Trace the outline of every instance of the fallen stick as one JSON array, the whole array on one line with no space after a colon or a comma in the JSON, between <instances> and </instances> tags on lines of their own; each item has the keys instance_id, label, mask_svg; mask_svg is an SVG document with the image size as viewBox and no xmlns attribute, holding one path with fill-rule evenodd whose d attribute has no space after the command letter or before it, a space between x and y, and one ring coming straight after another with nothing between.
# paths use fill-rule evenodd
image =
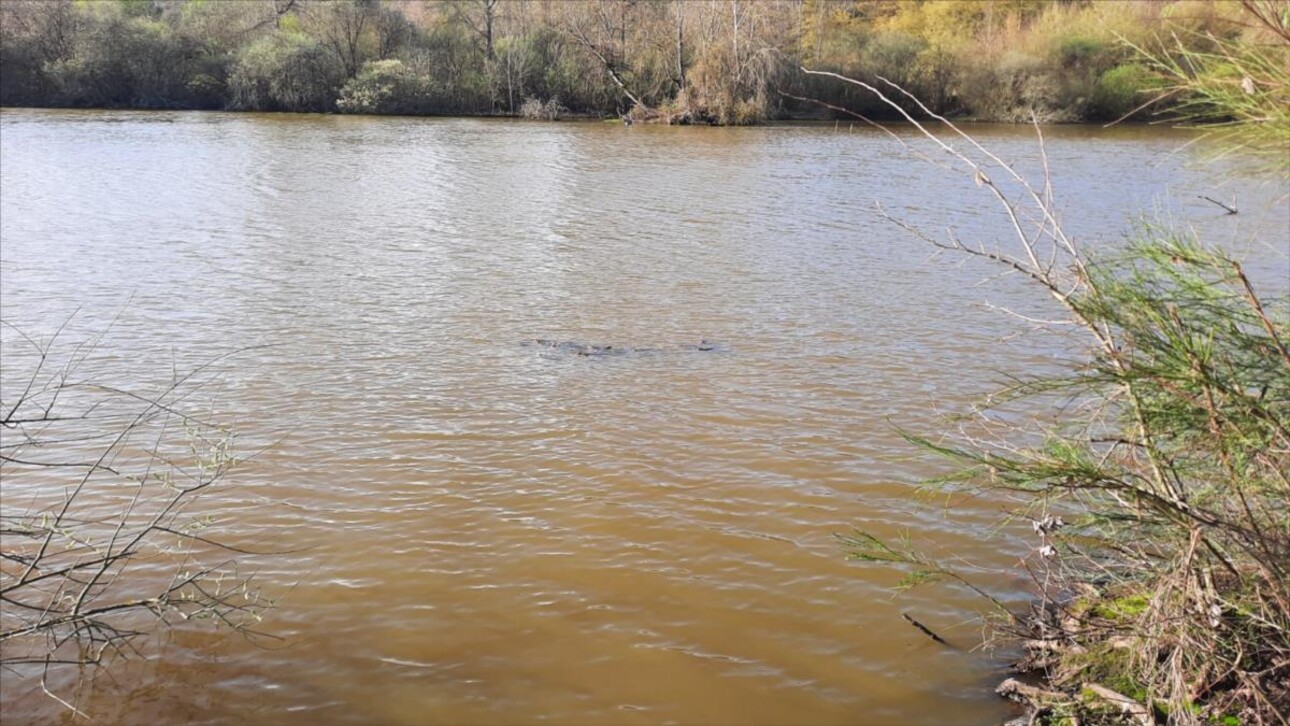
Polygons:
<instances>
[{"instance_id":1,"label":"fallen stick","mask_svg":"<svg viewBox=\"0 0 1290 726\"><path fill-rule=\"evenodd\" d=\"M1234 215L1238 213L1238 209L1233 206L1230 206L1213 198L1203 195L1198 195L1199 198L1210 202L1226 210L1229 215Z\"/></svg>"},{"instance_id":2,"label":"fallen stick","mask_svg":"<svg viewBox=\"0 0 1290 726\"><path fill-rule=\"evenodd\" d=\"M1137 701L1110 689L1095 683L1086 683L1082 686L1084 690L1117 707L1125 714L1131 717L1143 726L1154 726L1155 719L1151 710Z\"/></svg>"},{"instance_id":3,"label":"fallen stick","mask_svg":"<svg viewBox=\"0 0 1290 726\"><path fill-rule=\"evenodd\" d=\"M1062 692L1047 690L1039 687L1026 684L1014 678L1007 678L997 687L995 692L999 695L1012 700L1033 705L1038 708L1049 706L1053 704L1069 701L1069 697Z\"/></svg>"},{"instance_id":4,"label":"fallen stick","mask_svg":"<svg viewBox=\"0 0 1290 726\"><path fill-rule=\"evenodd\" d=\"M1044 652L1065 654L1070 653L1080 654L1086 652L1086 648L1074 643L1064 643L1059 641L1049 640L1028 639L1021 643L1026 650L1034 652Z\"/></svg>"},{"instance_id":5,"label":"fallen stick","mask_svg":"<svg viewBox=\"0 0 1290 726\"><path fill-rule=\"evenodd\" d=\"M926 626L906 613L902 613L901 617L906 621L921 631L937 643L956 651L962 650L951 644Z\"/></svg>"}]
</instances>

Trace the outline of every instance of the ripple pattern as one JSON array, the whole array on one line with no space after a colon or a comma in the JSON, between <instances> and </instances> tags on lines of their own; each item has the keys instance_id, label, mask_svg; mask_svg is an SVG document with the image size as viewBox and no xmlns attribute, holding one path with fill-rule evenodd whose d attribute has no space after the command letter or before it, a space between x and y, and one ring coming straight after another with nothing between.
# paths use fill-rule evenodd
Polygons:
<instances>
[{"instance_id":1,"label":"ripple pattern","mask_svg":"<svg viewBox=\"0 0 1290 726\"><path fill-rule=\"evenodd\" d=\"M291 552L256 562L264 586L288 593L267 626L284 644L267 650L201 630L182 630L157 661L131 664L140 685L99 701L105 721L185 716L195 723L688 723L793 724L999 722L1002 707L987 693L995 663L941 650L898 620L908 609L970 643L973 600L955 591L890 599L893 575L847 564L831 535L858 527L893 536L910 527L934 546L1006 572L1026 543L986 539L998 503L959 502L951 517L918 501L913 486L937 468L914 458L894 427L931 430L938 414L989 390L1001 370L1044 370L1070 355L1064 341L1027 336L1002 346L1016 322L982 304L1041 311L1045 301L1011 277L978 286L993 270L941 259L873 214L874 202L929 228L959 227L972 240L1000 239L1007 231L966 184L961 190L880 134L823 127L672 129L599 124L171 113L4 111L0 216L3 317L39 334L72 317L71 335L105 334L87 373L136 387L234 350L208 403L256 454L208 505L220 515L220 536ZM1205 185L1174 151L1183 138L1159 129L1050 131L1049 154L1059 195L1097 218L1071 217L1072 230L1094 244L1109 244L1134 211ZM613 357L559 355L518 344L533 337L662 348L662 354ZM996 149L1035 165L1033 140L1013 128L981 128ZM1184 202L1176 214L1201 227L1240 237L1203 206ZM1285 258L1256 246L1256 266L1270 280L1289 270ZM7 708L37 719L52 705L14 695L6 683ZM1021 585L987 569L982 579L1021 596ZM724 343L718 352L679 351L704 338Z\"/></svg>"}]
</instances>

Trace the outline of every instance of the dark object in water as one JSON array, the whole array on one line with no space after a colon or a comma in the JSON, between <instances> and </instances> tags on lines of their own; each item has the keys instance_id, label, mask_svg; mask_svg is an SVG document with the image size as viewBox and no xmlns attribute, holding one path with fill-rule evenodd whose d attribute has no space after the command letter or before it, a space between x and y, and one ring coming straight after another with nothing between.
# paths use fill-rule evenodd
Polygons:
<instances>
[{"instance_id":1,"label":"dark object in water","mask_svg":"<svg viewBox=\"0 0 1290 726\"><path fill-rule=\"evenodd\" d=\"M534 339L521 344L528 346L538 346L552 349L556 351L573 355L592 356L624 355L635 350L628 347L608 345L591 344L574 341L561 341L546 339Z\"/></svg>"},{"instance_id":2,"label":"dark object in water","mask_svg":"<svg viewBox=\"0 0 1290 726\"><path fill-rule=\"evenodd\" d=\"M591 357L623 356L633 354L651 354L669 352L715 352L724 349L717 343L703 338L697 345L684 345L673 348L640 347L605 344L586 343L577 341L564 341L538 338L524 341L520 344L527 347L533 346L547 348L560 353Z\"/></svg>"}]
</instances>

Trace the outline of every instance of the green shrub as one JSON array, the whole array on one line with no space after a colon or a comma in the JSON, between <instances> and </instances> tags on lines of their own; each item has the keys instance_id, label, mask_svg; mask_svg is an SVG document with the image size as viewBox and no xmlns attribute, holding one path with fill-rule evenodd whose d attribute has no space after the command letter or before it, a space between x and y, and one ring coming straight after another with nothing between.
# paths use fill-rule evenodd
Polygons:
<instances>
[{"instance_id":1,"label":"green shrub","mask_svg":"<svg viewBox=\"0 0 1290 726\"><path fill-rule=\"evenodd\" d=\"M962 101L974 116L1015 123L1029 123L1033 116L1043 122L1068 121L1078 117L1065 102L1064 87L1059 76L1044 59L1018 51L1007 51L997 62L975 65L965 74L962 84Z\"/></svg>"},{"instance_id":2,"label":"green shrub","mask_svg":"<svg viewBox=\"0 0 1290 726\"><path fill-rule=\"evenodd\" d=\"M1063 67L1072 68L1088 67L1096 62L1098 57L1103 51L1104 47L1102 43L1091 38L1075 36L1064 39L1060 42L1058 49L1058 58Z\"/></svg>"},{"instance_id":3,"label":"green shrub","mask_svg":"<svg viewBox=\"0 0 1290 726\"><path fill-rule=\"evenodd\" d=\"M1106 119L1131 108L1136 78L1106 74L1129 62L1126 43L1148 46L1169 17L1185 52L1161 54L1158 65L1185 78L1203 57L1236 44L1252 51L1244 64L1207 91L1229 95L1250 77L1258 94L1274 92L1285 62L1257 51L1270 46L1226 19L1238 4L1216 0L1185 2L1033 0L995 0L988 4L944 1L895 4L812 0L805 5L757 0L736 13L718 3L626 2L612 30L594 3L573 3L556 15L540 3L508 4L486 45L477 3L411 3L400 0L279 0L0 0L0 103L28 105L368 112L373 113L488 113L518 111L524 98L557 99L576 112L623 113L625 95L606 73L606 62L642 104L666 117L739 124L776 116L787 98L809 98L880 119L900 115L859 88L826 87L795 72L801 63L859 78L885 77L919 98L934 112L1008 121ZM400 60L417 81L393 71L358 81L366 60ZM1170 95L1169 105L1190 114L1210 104L1203 94ZM915 102L901 98L900 109L925 117ZM583 43L570 29L576 26L591 34ZM677 29L684 29L683 48L678 48ZM792 109L817 113L819 105Z\"/></svg>"},{"instance_id":4,"label":"green shrub","mask_svg":"<svg viewBox=\"0 0 1290 726\"><path fill-rule=\"evenodd\" d=\"M1138 64L1126 64L1114 68L1104 73L1099 77L1092 97L1089 114L1091 118L1103 120L1113 120L1121 118L1149 99L1148 92L1160 88L1150 71Z\"/></svg>"},{"instance_id":5,"label":"green shrub","mask_svg":"<svg viewBox=\"0 0 1290 726\"><path fill-rule=\"evenodd\" d=\"M521 117L532 120L540 120L553 121L558 120L567 110L562 106L557 98L553 98L544 102L537 98L529 97L522 104L519 112Z\"/></svg>"},{"instance_id":6,"label":"green shrub","mask_svg":"<svg viewBox=\"0 0 1290 726\"><path fill-rule=\"evenodd\" d=\"M920 54L927 48L927 42L902 32L891 31L875 34L865 45L860 57L861 69L860 75L873 77L882 76L901 86L909 85L914 78Z\"/></svg>"},{"instance_id":7,"label":"green shrub","mask_svg":"<svg viewBox=\"0 0 1290 726\"><path fill-rule=\"evenodd\" d=\"M329 111L334 109L337 92L344 78L343 70L333 54L312 39L295 33L274 33L245 47L239 57L229 80L232 107L242 109L282 111Z\"/></svg>"},{"instance_id":8,"label":"green shrub","mask_svg":"<svg viewBox=\"0 0 1290 726\"><path fill-rule=\"evenodd\" d=\"M67 52L47 59L40 67L50 93L47 102L53 105L149 108L185 107L192 103L186 84L189 76L211 64L192 39L172 33L165 24L142 17L130 17L120 14L82 16L74 27L74 42L68 43Z\"/></svg>"},{"instance_id":9,"label":"green shrub","mask_svg":"<svg viewBox=\"0 0 1290 726\"><path fill-rule=\"evenodd\" d=\"M1030 638L1031 666L1044 669L1050 687L1067 689L1069 709L1084 722L1101 723L1109 700L1100 688L1088 688L1095 701L1081 698L1080 684L1100 683L1179 724L1224 721L1235 711L1251 723L1283 722L1290 660L1290 298L1261 296L1238 261L1186 234L1145 226L1130 245L1085 252L1063 230L1046 182L1034 184L996 155L972 143L953 147L915 121L922 135L958 160L1012 223L1014 246L989 249L964 245L954 236L935 245L993 261L1024 275L1050 295L1066 316L1050 324L1058 334L1081 329L1088 348L1065 375L1018 381L935 438L908 438L959 465L955 473L927 483L941 493L977 496L991 490L1007 503L1008 518L1030 520L1035 539L1025 567L1040 585L1030 614L1019 614L957 571L906 543L893 546L863 532L843 540L857 559L903 566L907 585L945 579L973 589L998 607L1009 635ZM1193 119L1224 124L1230 151L1262 162L1283 181L1290 162L1286 59L1290 54L1289 17L1250 18L1266 25L1265 43L1218 45L1215 54L1195 53L1177 43L1168 56L1147 57L1180 94L1192 94ZM1132 86L1134 70L1121 70L1107 80ZM1287 242L1282 229L1262 242L1281 250ZM1028 76L1040 67L1022 58L1015 68ZM1029 220L1044 220L1035 233Z\"/></svg>"},{"instance_id":10,"label":"green shrub","mask_svg":"<svg viewBox=\"0 0 1290 726\"><path fill-rule=\"evenodd\" d=\"M404 114L415 113L425 108L427 81L419 77L398 59L367 62L358 75L343 86L336 104L339 111L346 113L387 114Z\"/></svg>"},{"instance_id":11,"label":"green shrub","mask_svg":"<svg viewBox=\"0 0 1290 726\"><path fill-rule=\"evenodd\" d=\"M194 103L199 108L218 108L223 105L227 91L227 83L219 78L205 73L199 73L187 81L186 88Z\"/></svg>"}]
</instances>

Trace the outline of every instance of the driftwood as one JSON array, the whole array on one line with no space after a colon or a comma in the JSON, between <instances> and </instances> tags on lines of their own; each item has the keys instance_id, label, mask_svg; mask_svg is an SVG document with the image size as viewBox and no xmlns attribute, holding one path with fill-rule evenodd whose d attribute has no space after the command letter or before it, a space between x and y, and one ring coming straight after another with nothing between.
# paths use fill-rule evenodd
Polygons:
<instances>
[{"instance_id":1,"label":"driftwood","mask_svg":"<svg viewBox=\"0 0 1290 726\"><path fill-rule=\"evenodd\" d=\"M669 347L640 347L625 345L590 343L578 341L543 339L539 338L522 341L521 346L546 348L556 352L575 356L598 357L667 353L694 352L707 352L714 353L727 352L728 348L724 344L704 339L696 344L680 345Z\"/></svg>"},{"instance_id":2,"label":"driftwood","mask_svg":"<svg viewBox=\"0 0 1290 726\"><path fill-rule=\"evenodd\" d=\"M1008 722L1005 726L1033 724L1040 714L1062 704L1072 703L1077 697L1064 692L1051 690L1022 682L1014 678L1007 678L996 689L997 694L1026 706L1026 713L1019 717ZM1141 726L1155 726L1156 722L1152 709L1124 695L1096 683L1084 683L1081 690L1088 697L1093 697L1112 706Z\"/></svg>"},{"instance_id":3,"label":"driftwood","mask_svg":"<svg viewBox=\"0 0 1290 726\"><path fill-rule=\"evenodd\" d=\"M960 649L950 643L926 626L906 613L902 613L900 617L912 625L934 641L948 648L958 651Z\"/></svg>"},{"instance_id":4,"label":"driftwood","mask_svg":"<svg viewBox=\"0 0 1290 726\"><path fill-rule=\"evenodd\" d=\"M1199 198L1210 202L1226 210L1228 215L1234 215L1238 213L1238 209L1234 206L1230 206L1222 202L1205 195L1198 195ZM1236 204L1234 200L1233 205Z\"/></svg>"},{"instance_id":5,"label":"driftwood","mask_svg":"<svg viewBox=\"0 0 1290 726\"><path fill-rule=\"evenodd\" d=\"M1077 644L1070 643L1054 640L1048 640L1031 639L1023 641L1022 645L1026 650L1034 652L1071 653L1077 654L1086 652L1085 648Z\"/></svg>"},{"instance_id":6,"label":"driftwood","mask_svg":"<svg viewBox=\"0 0 1290 726\"><path fill-rule=\"evenodd\" d=\"M1083 690L1118 708L1121 712L1131 717L1142 726L1154 726L1155 719L1151 709L1136 701L1115 691L1095 683L1084 683Z\"/></svg>"},{"instance_id":7,"label":"driftwood","mask_svg":"<svg viewBox=\"0 0 1290 726\"><path fill-rule=\"evenodd\" d=\"M1014 665L1018 672L1027 673L1046 669L1060 662L1062 658L1070 654L1078 654L1086 652L1085 648L1075 643L1058 640L1042 639L1029 639L1022 642L1022 646L1026 651L1026 655Z\"/></svg>"},{"instance_id":8,"label":"driftwood","mask_svg":"<svg viewBox=\"0 0 1290 726\"><path fill-rule=\"evenodd\" d=\"M1007 678L996 689L997 694L1025 706L1025 712L1020 716L1007 722L1002 726L1033 726L1041 715L1056 705L1070 700L1066 694L1041 688L1024 683L1014 678Z\"/></svg>"},{"instance_id":9,"label":"driftwood","mask_svg":"<svg viewBox=\"0 0 1290 726\"><path fill-rule=\"evenodd\" d=\"M1011 700L1042 708L1071 700L1068 695L1059 691L1048 690L1037 686L1026 684L1014 678L1007 678L994 690L997 694Z\"/></svg>"}]
</instances>

